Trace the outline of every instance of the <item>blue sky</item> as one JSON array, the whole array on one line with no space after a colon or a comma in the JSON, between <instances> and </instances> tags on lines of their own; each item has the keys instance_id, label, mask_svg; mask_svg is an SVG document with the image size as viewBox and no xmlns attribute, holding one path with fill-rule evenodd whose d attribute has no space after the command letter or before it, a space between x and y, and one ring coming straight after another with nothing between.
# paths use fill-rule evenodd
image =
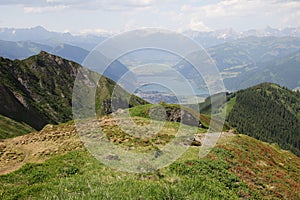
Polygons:
<instances>
[{"instance_id":1,"label":"blue sky","mask_svg":"<svg viewBox=\"0 0 300 200\"><path fill-rule=\"evenodd\" d=\"M70 32L76 34L81 34L107 32L119 32L144 27L157 27L180 31L189 29L203 31L208 31L220 29L231 28L241 31L256 28L260 29L269 26L276 28L295 27L300 27L300 1L296 0L266 0L262 1L258 0L226 0L222 1L216 0L155 0L0 0L0 27L5 27L26 28L40 25L50 30L62 32Z\"/></svg>"}]
</instances>

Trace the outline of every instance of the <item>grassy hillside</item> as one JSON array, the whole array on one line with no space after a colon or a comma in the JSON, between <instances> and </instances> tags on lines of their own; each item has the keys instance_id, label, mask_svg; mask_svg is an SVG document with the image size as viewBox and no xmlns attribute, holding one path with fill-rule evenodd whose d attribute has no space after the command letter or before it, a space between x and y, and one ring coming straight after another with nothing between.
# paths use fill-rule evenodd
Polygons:
<instances>
[{"instance_id":1,"label":"grassy hillside","mask_svg":"<svg viewBox=\"0 0 300 200\"><path fill-rule=\"evenodd\" d=\"M228 120L229 124L240 132L267 142L280 144L281 148L290 150L300 157L300 93L291 91L274 84L265 83L237 92L236 95L236 101L231 111L228 116Z\"/></svg>"},{"instance_id":2,"label":"grassy hillside","mask_svg":"<svg viewBox=\"0 0 300 200\"><path fill-rule=\"evenodd\" d=\"M300 159L289 152L283 151L278 148L243 135L235 135L228 133L223 134L218 144L207 157L198 160L199 147L191 146L187 152L178 160L166 167L152 172L141 174L127 173L114 170L98 162L81 144L73 124L70 123L56 126L48 126L38 133L34 133L1 142L0 173L5 175L0 175L0 195L1 199L103 199L300 199L300 181L299 177L300 169ZM107 137L113 136L110 141L126 149L132 143L136 149L141 148L148 151L145 147L156 143L155 139L149 143L133 142L114 131L113 124L107 123L110 118L102 118L100 122L105 129ZM168 135L173 134L173 130L169 128L162 132ZM160 142L167 141L169 137L160 137ZM170 122L168 126L177 127L175 122ZM141 117L135 120L143 120ZM10 166L19 166L14 168Z\"/></svg>"},{"instance_id":3,"label":"grassy hillside","mask_svg":"<svg viewBox=\"0 0 300 200\"><path fill-rule=\"evenodd\" d=\"M218 145L215 149L219 154L219 156L212 155L208 156L215 159L224 159L230 167L230 171L232 172L245 182L252 190L262 195L263 199L300 199L300 179L299 175L300 171L300 158L288 151L281 150L278 145L265 143L244 135L236 135L233 139Z\"/></svg>"},{"instance_id":4,"label":"grassy hillside","mask_svg":"<svg viewBox=\"0 0 300 200\"><path fill-rule=\"evenodd\" d=\"M0 138L9 138L14 137L35 131L33 128L28 125L24 123L17 122L13 120L2 115L0 115Z\"/></svg>"}]
</instances>

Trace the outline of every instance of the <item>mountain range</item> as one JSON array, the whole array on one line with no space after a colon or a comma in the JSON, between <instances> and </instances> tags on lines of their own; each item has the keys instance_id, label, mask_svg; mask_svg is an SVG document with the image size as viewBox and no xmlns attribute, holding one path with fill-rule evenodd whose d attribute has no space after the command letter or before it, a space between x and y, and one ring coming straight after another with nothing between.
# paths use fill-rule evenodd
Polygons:
<instances>
[{"instance_id":1,"label":"mountain range","mask_svg":"<svg viewBox=\"0 0 300 200\"><path fill-rule=\"evenodd\" d=\"M208 53L214 61L223 78L226 89L230 91L234 91L245 88L264 82L274 82L292 89L298 88L300 85L298 77L300 76L298 71L299 61L300 42L299 35L299 28L288 28L283 30L279 30L268 27L266 29L237 32L231 29L208 32L202 32L188 31L184 33L207 48L206 49ZM36 54L42 51L46 51L50 53L81 64L93 48L110 35L94 36L75 36L68 33L60 33L48 31L42 27L35 27L30 29L18 29L2 28L0 32L0 50L1 56L11 59L23 59ZM111 66L105 75L116 81L129 70L131 65L137 65L136 60L146 58L145 62L149 63L149 52L139 53L126 56L127 60L116 60ZM202 77L192 77L198 73L194 73L189 63L179 63L173 65L173 68L179 70L186 78L199 79ZM151 52L151 57L155 58L153 62L157 62L169 64L178 59L166 54Z\"/></svg>"},{"instance_id":2,"label":"mountain range","mask_svg":"<svg viewBox=\"0 0 300 200\"><path fill-rule=\"evenodd\" d=\"M62 33L50 31L47 30L41 26L36 26L38 27L28 28L19 29L13 28L0 28L0 39L2 40L18 42L21 41L29 41L46 45L51 46L56 46L62 44L68 44L73 46L77 46L87 50L91 50L98 44L107 38L107 35L99 36L89 35L75 36L69 33Z\"/></svg>"},{"instance_id":3,"label":"mountain range","mask_svg":"<svg viewBox=\"0 0 300 200\"><path fill-rule=\"evenodd\" d=\"M271 61L263 63L258 63L253 70L245 71L240 74L234 78L225 80L224 81L227 87L233 89L231 90L236 90L245 88L264 82L272 82L295 90L295 89L299 88L300 82L299 76L300 74L300 52L298 51L282 58L277 58Z\"/></svg>"},{"instance_id":4,"label":"mountain range","mask_svg":"<svg viewBox=\"0 0 300 200\"><path fill-rule=\"evenodd\" d=\"M214 62L223 80L225 87L228 91L235 91L247 88L263 82L273 82L289 88L290 89L294 89L300 86L299 78L300 76L299 70L300 62L299 58L300 46L300 38L288 37L256 37L253 36L245 38L239 39L232 42L222 44L207 49L211 59L206 62ZM199 81L203 88L205 85L204 81L201 76L187 60L182 60L172 67L182 74L186 79ZM197 58L197 54L193 55L189 55Z\"/></svg>"},{"instance_id":5,"label":"mountain range","mask_svg":"<svg viewBox=\"0 0 300 200\"><path fill-rule=\"evenodd\" d=\"M273 82L287 87L293 89L299 86L299 79L297 78L300 74L298 74L300 64L297 58L300 50L300 39L292 37L248 37L246 38L237 40L233 42L221 45L208 49L209 53L215 61L218 68L223 77L225 86L229 90L234 91L252 86L264 82ZM293 76L291 73L292 70Z\"/></svg>"},{"instance_id":6,"label":"mountain range","mask_svg":"<svg viewBox=\"0 0 300 200\"><path fill-rule=\"evenodd\" d=\"M202 32L190 30L188 30L184 32L182 32L196 41L201 45L206 48L207 48L228 42L231 42L235 40L253 36L254 37L300 37L300 27L294 28L277 29L269 27L267 27L263 29L253 29L245 31L237 31L231 28L228 29L218 30L207 32Z\"/></svg>"},{"instance_id":7,"label":"mountain range","mask_svg":"<svg viewBox=\"0 0 300 200\"><path fill-rule=\"evenodd\" d=\"M63 43L83 48L87 50L92 50L94 47L107 38L113 36L113 34L108 34L106 33L94 35L73 35L69 33L61 33L47 30L41 26L37 26L32 28L0 28L0 39L8 41L30 41L48 45L55 45ZM266 29L255 29L244 31L236 31L230 28L230 29L217 30L208 32L204 32L192 30L187 30L182 33L190 37L198 42L206 48L227 42L251 36L262 37L272 36L277 37L283 37L287 36L294 37L300 37L300 27L293 28L277 29L269 27L264 28Z\"/></svg>"}]
</instances>

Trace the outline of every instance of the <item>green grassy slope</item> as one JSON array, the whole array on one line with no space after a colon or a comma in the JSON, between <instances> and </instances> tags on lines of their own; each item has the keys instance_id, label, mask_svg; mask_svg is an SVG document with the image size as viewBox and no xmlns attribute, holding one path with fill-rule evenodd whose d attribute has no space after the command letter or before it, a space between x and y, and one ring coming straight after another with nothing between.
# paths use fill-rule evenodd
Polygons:
<instances>
[{"instance_id":1,"label":"green grassy slope","mask_svg":"<svg viewBox=\"0 0 300 200\"><path fill-rule=\"evenodd\" d=\"M43 154L35 153L30 156L36 157L16 171L0 176L0 199L6 199L128 199L299 199L300 195L300 159L291 153L244 135L225 134L217 145L206 158L197 159L199 147L192 147L178 160L166 167L152 172L141 174L127 173L114 170L100 163L86 150L82 149L81 145L71 146L75 143L79 144L78 137L74 131L74 125L67 124L52 127L48 127L38 134L31 134L14 139L6 141L3 155L1 155L0 162L3 162L3 156L8 157L6 152L10 147L12 151L21 151L27 148L34 152L39 150L28 148L40 144ZM114 142L115 145L126 146L125 139L120 142ZM145 143L136 143L136 148ZM67 137L70 142L65 143ZM116 138L122 135L115 134ZM62 145L65 150L61 151ZM45 158L50 159L44 162ZM108 131L113 129L107 128Z\"/></svg>"},{"instance_id":2,"label":"green grassy slope","mask_svg":"<svg viewBox=\"0 0 300 200\"><path fill-rule=\"evenodd\" d=\"M250 189L262 195L263 199L300 199L300 158L288 151L281 150L277 145L265 143L245 135L239 135L224 143L220 144L214 149L221 154L222 159L230 166L230 171L232 172L244 181L248 185ZM210 155L210 157L219 160L221 156Z\"/></svg>"},{"instance_id":3,"label":"green grassy slope","mask_svg":"<svg viewBox=\"0 0 300 200\"><path fill-rule=\"evenodd\" d=\"M255 198L259 196L249 190L247 185L243 183L239 184L241 180L231 172L228 171L229 166L225 163L211 160L194 161L177 163L177 162L162 171L158 171L154 173L142 174L129 174L116 171L109 168L101 164L85 151L75 151L63 156L55 157L42 164L27 164L19 170L13 173L1 177L0 196L4 199L47 199L45 198L55 199L156 199L238 199L243 196Z\"/></svg>"},{"instance_id":4,"label":"green grassy slope","mask_svg":"<svg viewBox=\"0 0 300 200\"><path fill-rule=\"evenodd\" d=\"M17 122L13 120L2 115L0 115L0 138L9 138L14 137L35 131L35 129L24 123Z\"/></svg>"}]
</instances>

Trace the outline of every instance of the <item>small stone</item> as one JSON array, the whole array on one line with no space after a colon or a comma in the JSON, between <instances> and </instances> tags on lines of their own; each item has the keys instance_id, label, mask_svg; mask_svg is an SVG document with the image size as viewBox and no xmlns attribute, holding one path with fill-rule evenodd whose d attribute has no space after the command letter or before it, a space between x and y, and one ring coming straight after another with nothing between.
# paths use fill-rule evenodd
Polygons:
<instances>
[{"instance_id":1,"label":"small stone","mask_svg":"<svg viewBox=\"0 0 300 200\"><path fill-rule=\"evenodd\" d=\"M194 140L191 144L191 146L201 146L202 145L200 141L198 141Z\"/></svg>"},{"instance_id":2,"label":"small stone","mask_svg":"<svg viewBox=\"0 0 300 200\"><path fill-rule=\"evenodd\" d=\"M114 160L119 161L120 159L118 155L111 154L107 156L106 159L109 160Z\"/></svg>"}]
</instances>

